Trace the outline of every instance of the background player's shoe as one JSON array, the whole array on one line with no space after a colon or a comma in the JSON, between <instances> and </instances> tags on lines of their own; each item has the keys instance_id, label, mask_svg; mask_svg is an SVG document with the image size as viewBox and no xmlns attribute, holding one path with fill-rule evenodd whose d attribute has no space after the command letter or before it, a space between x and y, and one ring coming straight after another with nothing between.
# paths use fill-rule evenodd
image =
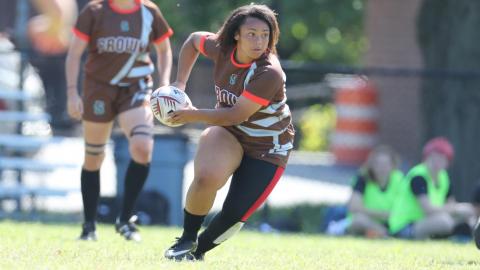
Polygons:
<instances>
[{"instance_id":1,"label":"background player's shoe","mask_svg":"<svg viewBox=\"0 0 480 270\"><path fill-rule=\"evenodd\" d=\"M85 222L82 226L82 230L81 234L78 239L78 240L91 241L96 241L97 239L95 224L94 222Z\"/></svg>"},{"instance_id":2,"label":"background player's shoe","mask_svg":"<svg viewBox=\"0 0 480 270\"><path fill-rule=\"evenodd\" d=\"M473 235L475 243L477 248L480 249L480 219L479 219L474 227L473 231Z\"/></svg>"},{"instance_id":3,"label":"background player's shoe","mask_svg":"<svg viewBox=\"0 0 480 270\"><path fill-rule=\"evenodd\" d=\"M134 222L137 220L137 216L133 215L127 222L121 222L118 218L115 225L115 230L127 240L129 240L137 242L141 241L141 237L139 231Z\"/></svg>"},{"instance_id":4,"label":"background player's shoe","mask_svg":"<svg viewBox=\"0 0 480 270\"><path fill-rule=\"evenodd\" d=\"M196 260L194 255L193 254L197 247L197 242L183 237L181 237L176 239L176 241L170 248L166 250L164 256L168 259L178 261L187 260L192 261Z\"/></svg>"}]
</instances>

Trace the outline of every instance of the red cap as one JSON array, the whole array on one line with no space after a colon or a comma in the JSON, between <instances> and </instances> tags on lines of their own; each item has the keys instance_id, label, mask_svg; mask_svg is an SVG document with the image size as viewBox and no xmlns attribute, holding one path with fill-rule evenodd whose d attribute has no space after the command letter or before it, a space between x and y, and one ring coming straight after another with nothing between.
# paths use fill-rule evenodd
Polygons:
<instances>
[{"instance_id":1,"label":"red cap","mask_svg":"<svg viewBox=\"0 0 480 270\"><path fill-rule=\"evenodd\" d=\"M454 154L454 150L452 144L444 137L437 137L432 139L427 142L423 149L423 157L426 158L426 156L433 152L438 152L443 154L447 157L450 162L453 160Z\"/></svg>"}]
</instances>

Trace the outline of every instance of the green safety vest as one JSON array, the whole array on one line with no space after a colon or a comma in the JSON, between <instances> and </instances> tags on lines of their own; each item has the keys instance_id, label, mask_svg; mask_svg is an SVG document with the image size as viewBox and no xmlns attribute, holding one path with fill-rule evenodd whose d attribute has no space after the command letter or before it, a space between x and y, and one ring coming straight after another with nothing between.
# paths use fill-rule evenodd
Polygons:
<instances>
[{"instance_id":1,"label":"green safety vest","mask_svg":"<svg viewBox=\"0 0 480 270\"><path fill-rule=\"evenodd\" d=\"M438 173L437 185L435 185L425 164L421 163L410 170L402 184L399 194L393 206L393 208L389 218L389 229L391 234L395 234L409 224L423 219L425 215L423 210L415 195L411 189L411 182L414 177L419 176L425 178L427 185L427 196L433 206L443 206L446 202L448 192L450 184L448 174L444 169Z\"/></svg>"},{"instance_id":2,"label":"green safety vest","mask_svg":"<svg viewBox=\"0 0 480 270\"><path fill-rule=\"evenodd\" d=\"M374 181L370 179L366 178L366 184L365 189L363 195L363 201L364 207L371 210L382 211L391 211L394 202L398 193L400 187L403 180L403 173L398 170L393 170L390 176L389 181L385 190L382 190L380 186Z\"/></svg>"}]
</instances>

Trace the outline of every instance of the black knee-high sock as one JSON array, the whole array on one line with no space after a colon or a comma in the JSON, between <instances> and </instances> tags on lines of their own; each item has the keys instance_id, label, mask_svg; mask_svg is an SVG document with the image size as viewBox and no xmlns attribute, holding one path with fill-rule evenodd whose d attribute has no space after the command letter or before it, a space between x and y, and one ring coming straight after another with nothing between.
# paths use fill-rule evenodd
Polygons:
<instances>
[{"instance_id":1,"label":"black knee-high sock","mask_svg":"<svg viewBox=\"0 0 480 270\"><path fill-rule=\"evenodd\" d=\"M137 199L147 179L149 171L149 164L144 165L131 160L128 167L125 178L124 189L124 197L121 215L120 216L120 221L125 222L129 220L132 215L133 209L135 205Z\"/></svg>"},{"instance_id":2,"label":"black knee-high sock","mask_svg":"<svg viewBox=\"0 0 480 270\"><path fill-rule=\"evenodd\" d=\"M94 222L96 218L97 211L97 207L100 194L100 175L99 170L93 171L88 171L82 168L81 175L81 188L84 210L84 218L85 222Z\"/></svg>"},{"instance_id":3,"label":"black knee-high sock","mask_svg":"<svg viewBox=\"0 0 480 270\"><path fill-rule=\"evenodd\" d=\"M184 229L182 237L188 239L195 241L197 240L197 235L205 218L205 215L196 215L189 213L185 208L184 210Z\"/></svg>"},{"instance_id":4,"label":"black knee-high sock","mask_svg":"<svg viewBox=\"0 0 480 270\"><path fill-rule=\"evenodd\" d=\"M217 214L210 223L206 229L202 232L198 238L198 246L195 252L196 256L197 255L203 254L219 245L222 242L226 240L232 236L242 228L244 224L244 222L233 218L226 214L222 211Z\"/></svg>"}]
</instances>

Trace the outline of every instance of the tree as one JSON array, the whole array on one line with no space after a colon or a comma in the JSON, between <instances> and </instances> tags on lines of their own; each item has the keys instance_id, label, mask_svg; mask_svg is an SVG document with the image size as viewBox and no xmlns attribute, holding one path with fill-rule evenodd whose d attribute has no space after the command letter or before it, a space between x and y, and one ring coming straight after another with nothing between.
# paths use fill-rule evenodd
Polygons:
<instances>
[{"instance_id":1,"label":"tree","mask_svg":"<svg viewBox=\"0 0 480 270\"><path fill-rule=\"evenodd\" d=\"M450 75L444 77L424 78L421 93L424 127L424 140L440 135L445 136L453 142L456 151L456 155L450 174L455 186L454 190L457 197L463 200L470 200L473 186L480 178L480 168L477 155L480 151L480 123L477 119L480 119L480 47L478 43L480 39L480 1L430 0L423 0L417 23L418 27L418 41L422 52L425 68L429 70L450 70Z\"/></svg>"},{"instance_id":2,"label":"tree","mask_svg":"<svg viewBox=\"0 0 480 270\"><path fill-rule=\"evenodd\" d=\"M357 64L366 48L366 41L363 31L364 0L295 0L266 0L256 2L268 5L279 14L281 37L278 48L280 56L284 59L288 59L300 61L313 61L332 64ZM166 1L155 0L163 11L164 15L177 34L173 37L174 44L177 48L188 34L193 31L203 30L210 31L217 31L230 11L239 6L253 2L248 0L213 1L207 0L188 0Z\"/></svg>"}]
</instances>

